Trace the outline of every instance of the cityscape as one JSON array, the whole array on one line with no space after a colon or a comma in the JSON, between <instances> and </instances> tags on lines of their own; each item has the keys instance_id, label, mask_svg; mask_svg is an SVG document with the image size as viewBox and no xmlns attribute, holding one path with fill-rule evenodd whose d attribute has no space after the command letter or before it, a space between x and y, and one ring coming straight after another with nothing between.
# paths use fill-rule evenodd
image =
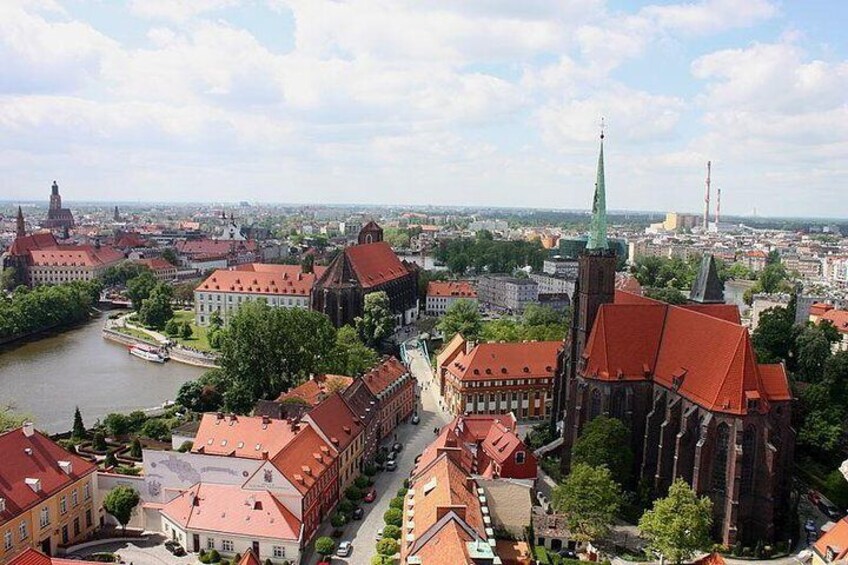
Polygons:
<instances>
[{"instance_id":1,"label":"cityscape","mask_svg":"<svg viewBox=\"0 0 848 565\"><path fill-rule=\"evenodd\" d=\"M0 565L332 565L551 565L656 563L822 565L848 560L848 212L845 203L847 53L839 24L848 13L835 3L697 2L433 3L142 0L100 5L14 0L0 8L0 60L9 71L0 89L0 229Z\"/></svg>"}]
</instances>

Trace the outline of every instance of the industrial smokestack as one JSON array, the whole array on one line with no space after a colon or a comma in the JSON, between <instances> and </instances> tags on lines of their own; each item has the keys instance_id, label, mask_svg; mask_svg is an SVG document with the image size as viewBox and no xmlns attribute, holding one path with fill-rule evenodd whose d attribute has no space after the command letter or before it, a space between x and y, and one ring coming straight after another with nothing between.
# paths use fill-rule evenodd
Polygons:
<instances>
[{"instance_id":1,"label":"industrial smokestack","mask_svg":"<svg viewBox=\"0 0 848 565\"><path fill-rule=\"evenodd\" d=\"M721 189L717 187L717 199L715 215L715 223L717 227L720 221L721 207Z\"/></svg>"},{"instance_id":2,"label":"industrial smokestack","mask_svg":"<svg viewBox=\"0 0 848 565\"><path fill-rule=\"evenodd\" d=\"M708 229L710 206L710 179L711 163L709 160L707 163L707 171L704 203L703 228L705 231Z\"/></svg>"}]
</instances>

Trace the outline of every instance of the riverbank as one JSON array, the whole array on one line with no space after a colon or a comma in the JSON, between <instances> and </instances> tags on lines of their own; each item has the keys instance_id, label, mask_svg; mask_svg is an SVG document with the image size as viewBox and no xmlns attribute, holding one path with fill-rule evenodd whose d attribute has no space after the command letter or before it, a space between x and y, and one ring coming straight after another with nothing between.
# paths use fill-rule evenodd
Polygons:
<instances>
[{"instance_id":1,"label":"riverbank","mask_svg":"<svg viewBox=\"0 0 848 565\"><path fill-rule=\"evenodd\" d=\"M13 347L18 344L22 344L54 336L89 322L96 317L96 313L92 313L88 320L77 321L68 323L57 323L35 331L0 338L0 355L6 347Z\"/></svg>"},{"instance_id":2,"label":"riverbank","mask_svg":"<svg viewBox=\"0 0 848 565\"><path fill-rule=\"evenodd\" d=\"M156 347L165 347L168 352L170 359L176 362L209 369L218 368L217 361L217 355L207 352L191 349L179 344L174 345L168 337L162 334L128 322L129 314L116 319L107 319L103 329L103 338L126 346L139 345L150 345Z\"/></svg>"}]
</instances>

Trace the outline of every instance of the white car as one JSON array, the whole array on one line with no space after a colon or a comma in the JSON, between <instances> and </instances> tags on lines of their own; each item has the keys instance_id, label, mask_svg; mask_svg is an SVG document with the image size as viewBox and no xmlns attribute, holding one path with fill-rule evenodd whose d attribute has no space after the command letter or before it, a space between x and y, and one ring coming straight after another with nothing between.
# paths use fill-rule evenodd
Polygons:
<instances>
[{"instance_id":1,"label":"white car","mask_svg":"<svg viewBox=\"0 0 848 565\"><path fill-rule=\"evenodd\" d=\"M376 540L378 541L382 539L383 537L383 528L381 528L377 531L376 536Z\"/></svg>"},{"instance_id":2,"label":"white car","mask_svg":"<svg viewBox=\"0 0 848 565\"><path fill-rule=\"evenodd\" d=\"M350 555L352 551L352 545L350 541L342 541L339 545L338 550L337 548L336 555L339 557L346 557Z\"/></svg>"}]
</instances>

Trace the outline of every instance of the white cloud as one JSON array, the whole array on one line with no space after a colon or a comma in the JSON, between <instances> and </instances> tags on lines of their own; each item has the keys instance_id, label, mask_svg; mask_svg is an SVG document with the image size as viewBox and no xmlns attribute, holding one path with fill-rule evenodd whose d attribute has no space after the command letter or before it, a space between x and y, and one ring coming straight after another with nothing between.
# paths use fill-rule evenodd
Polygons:
<instances>
[{"instance_id":1,"label":"white cloud","mask_svg":"<svg viewBox=\"0 0 848 565\"><path fill-rule=\"evenodd\" d=\"M749 26L763 20L773 18L779 13L774 3L768 0L705 0L700 2L647 6L640 12L645 16L654 20L660 28L667 31L698 35L720 32L730 29Z\"/></svg>"},{"instance_id":2,"label":"white cloud","mask_svg":"<svg viewBox=\"0 0 848 565\"><path fill-rule=\"evenodd\" d=\"M185 22L195 17L239 4L240 0L131 0L129 6L132 14L142 18L164 20L180 23Z\"/></svg>"}]
</instances>

